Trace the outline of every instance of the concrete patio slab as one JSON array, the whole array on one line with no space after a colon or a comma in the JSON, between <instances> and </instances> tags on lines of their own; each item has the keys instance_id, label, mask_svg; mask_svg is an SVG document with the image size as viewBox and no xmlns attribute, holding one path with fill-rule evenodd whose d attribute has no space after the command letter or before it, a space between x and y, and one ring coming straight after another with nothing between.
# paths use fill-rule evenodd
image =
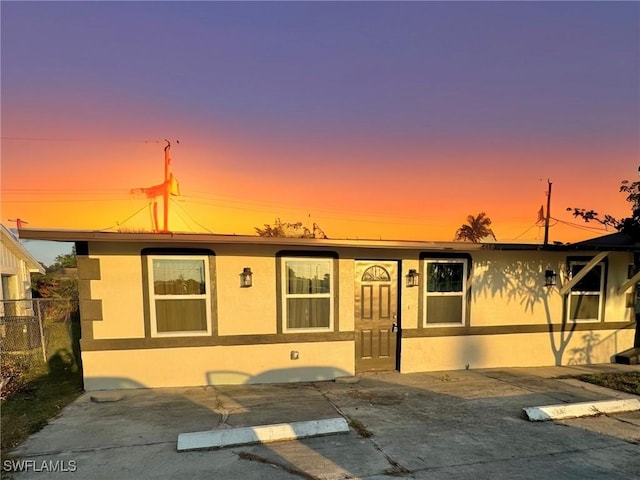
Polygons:
<instances>
[{"instance_id":1,"label":"concrete patio slab","mask_svg":"<svg viewBox=\"0 0 640 480\"><path fill-rule=\"evenodd\" d=\"M562 366L542 369L514 369L474 370L412 374L385 373L359 376L360 381L354 384L330 382L126 391L126 398L116 402L96 403L86 394L63 410L62 414L12 452L16 459L76 467L74 472L49 472L47 479L99 480L116 478L157 479L306 479L319 480L415 478L420 479L487 479L546 478L613 480L636 478L639 471L640 412L547 422L529 422L519 417L526 406L617 400L617 393L607 389L594 390L559 378L570 370ZM353 426L348 433L264 444L242 445L221 449L178 452L176 439L180 433L336 418L342 417ZM13 480L40 479L43 473L30 468L5 473ZM639 371L637 366L606 366L602 370ZM599 366L589 366L578 373L597 372Z\"/></svg>"}]
</instances>

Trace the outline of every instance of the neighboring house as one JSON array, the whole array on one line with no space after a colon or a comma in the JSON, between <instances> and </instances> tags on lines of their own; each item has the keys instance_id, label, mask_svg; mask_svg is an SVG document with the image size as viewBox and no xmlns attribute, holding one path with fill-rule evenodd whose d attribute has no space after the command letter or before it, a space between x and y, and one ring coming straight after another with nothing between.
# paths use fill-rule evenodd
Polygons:
<instances>
[{"instance_id":1,"label":"neighboring house","mask_svg":"<svg viewBox=\"0 0 640 480\"><path fill-rule=\"evenodd\" d=\"M203 234L22 230L22 238L76 242L82 328L81 348L86 390L134 387L158 387L324 380L366 371L397 370L403 373L471 368L540 366L610 362L616 353L633 346L635 327L634 288L640 277L632 268L636 246L628 245L603 246L595 242L570 245L491 244L280 238Z\"/></svg>"},{"instance_id":2,"label":"neighboring house","mask_svg":"<svg viewBox=\"0 0 640 480\"><path fill-rule=\"evenodd\" d=\"M1 244L0 263L1 285L0 300L18 300L31 298L31 287L30 274L35 272L44 273L45 271L41 264L35 259L31 253L26 250L14 233L4 226L0 224L0 242Z\"/></svg>"},{"instance_id":3,"label":"neighboring house","mask_svg":"<svg viewBox=\"0 0 640 480\"><path fill-rule=\"evenodd\" d=\"M34 312L33 307L30 276L32 272L44 273L45 269L24 247L14 233L0 223L0 275L1 279L0 296L0 348L3 352L25 351L39 347L40 333L37 321L33 316Z\"/></svg>"}]
</instances>

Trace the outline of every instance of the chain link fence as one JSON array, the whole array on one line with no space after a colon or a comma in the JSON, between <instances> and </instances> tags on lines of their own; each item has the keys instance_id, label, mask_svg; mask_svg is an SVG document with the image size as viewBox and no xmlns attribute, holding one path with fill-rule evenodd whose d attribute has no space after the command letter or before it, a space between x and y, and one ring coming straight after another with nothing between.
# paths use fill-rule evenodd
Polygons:
<instances>
[{"instance_id":1,"label":"chain link fence","mask_svg":"<svg viewBox=\"0 0 640 480\"><path fill-rule=\"evenodd\" d=\"M0 301L0 349L3 359L19 364L25 371L36 373L40 371L44 371L44 367L50 367L52 362L60 362L72 364L79 360L78 344L79 332L75 330L79 327L78 308L77 303L69 299L38 298L40 299L10 300Z\"/></svg>"}]
</instances>

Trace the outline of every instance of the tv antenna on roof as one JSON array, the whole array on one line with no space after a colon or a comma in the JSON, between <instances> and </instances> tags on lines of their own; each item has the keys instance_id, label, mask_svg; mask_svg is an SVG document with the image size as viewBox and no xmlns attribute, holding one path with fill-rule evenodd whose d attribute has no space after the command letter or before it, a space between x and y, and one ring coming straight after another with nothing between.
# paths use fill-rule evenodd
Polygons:
<instances>
[{"instance_id":1,"label":"tv antenna on roof","mask_svg":"<svg viewBox=\"0 0 640 480\"><path fill-rule=\"evenodd\" d=\"M19 230L23 227L21 226L28 224L28 222L20 218L15 218L17 219L8 219L9 222L15 222L17 226L18 230Z\"/></svg>"}]
</instances>

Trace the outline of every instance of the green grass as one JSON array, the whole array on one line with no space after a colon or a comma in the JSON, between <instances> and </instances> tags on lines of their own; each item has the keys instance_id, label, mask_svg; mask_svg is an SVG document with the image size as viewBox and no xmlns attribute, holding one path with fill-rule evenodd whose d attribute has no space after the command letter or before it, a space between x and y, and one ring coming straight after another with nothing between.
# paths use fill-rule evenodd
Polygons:
<instances>
[{"instance_id":1,"label":"green grass","mask_svg":"<svg viewBox=\"0 0 640 480\"><path fill-rule=\"evenodd\" d=\"M58 415L63 408L78 397L82 392L82 381L80 372L76 369L54 370L31 379L20 392L1 402L1 455L4 459L11 450L24 441L27 437L43 428L50 419Z\"/></svg>"},{"instance_id":2,"label":"green grass","mask_svg":"<svg viewBox=\"0 0 640 480\"><path fill-rule=\"evenodd\" d=\"M79 321L76 314L71 324L71 333L67 324L63 322L47 323L47 351L49 358L46 364L22 369L23 374L19 380L19 391L1 401L1 457L6 458L10 451L26 440L28 436L40 430L66 406L78 397L82 392L82 378L81 367L76 360L80 358L78 340L79 334ZM30 365L38 365L33 361Z\"/></svg>"},{"instance_id":3,"label":"green grass","mask_svg":"<svg viewBox=\"0 0 640 480\"><path fill-rule=\"evenodd\" d=\"M624 373L601 373L580 375L576 377L579 380L601 386L632 394L640 395L640 372L626 372Z\"/></svg>"}]
</instances>

